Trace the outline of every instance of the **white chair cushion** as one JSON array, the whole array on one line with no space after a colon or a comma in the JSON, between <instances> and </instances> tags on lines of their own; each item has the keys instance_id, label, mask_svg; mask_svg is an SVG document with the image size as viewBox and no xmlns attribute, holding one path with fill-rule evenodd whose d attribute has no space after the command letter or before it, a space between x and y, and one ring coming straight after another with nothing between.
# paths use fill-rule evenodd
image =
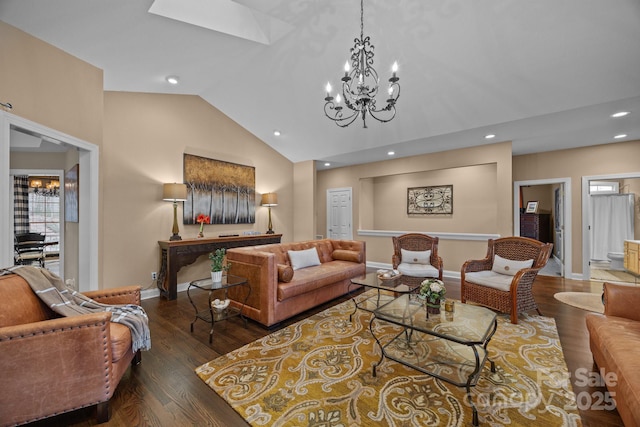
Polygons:
<instances>
[{"instance_id":1,"label":"white chair cushion","mask_svg":"<svg viewBox=\"0 0 640 427\"><path fill-rule=\"evenodd\" d=\"M439 270L429 264L407 263L403 262L398 265L397 270L404 275L415 277L422 277L426 278L428 277L435 278L439 277Z\"/></svg>"},{"instance_id":2,"label":"white chair cushion","mask_svg":"<svg viewBox=\"0 0 640 427\"><path fill-rule=\"evenodd\" d=\"M296 270L307 267L321 265L316 247L305 250L301 250L297 251L289 250L288 253L292 268Z\"/></svg>"},{"instance_id":3,"label":"white chair cushion","mask_svg":"<svg viewBox=\"0 0 640 427\"><path fill-rule=\"evenodd\" d=\"M413 251L401 249L401 262L409 264L421 264L430 265L431 250L423 251Z\"/></svg>"},{"instance_id":4,"label":"white chair cushion","mask_svg":"<svg viewBox=\"0 0 640 427\"><path fill-rule=\"evenodd\" d=\"M511 275L502 274L487 270L482 271L465 273L465 281L476 284L507 292L509 291L513 278Z\"/></svg>"},{"instance_id":5,"label":"white chair cushion","mask_svg":"<svg viewBox=\"0 0 640 427\"><path fill-rule=\"evenodd\" d=\"M522 269L529 268L533 265L533 259L522 261L518 261L506 259L496 254L494 257L492 269L493 272L505 275L514 276L518 271Z\"/></svg>"}]
</instances>

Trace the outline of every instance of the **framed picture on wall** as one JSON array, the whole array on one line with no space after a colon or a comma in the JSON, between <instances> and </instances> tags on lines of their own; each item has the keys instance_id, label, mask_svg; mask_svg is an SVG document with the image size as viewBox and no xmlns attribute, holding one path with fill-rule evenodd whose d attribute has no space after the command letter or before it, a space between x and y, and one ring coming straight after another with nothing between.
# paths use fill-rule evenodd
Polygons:
<instances>
[{"instance_id":1,"label":"framed picture on wall","mask_svg":"<svg viewBox=\"0 0 640 427\"><path fill-rule=\"evenodd\" d=\"M526 208L525 213L537 213L538 209L538 206L539 202L537 201L528 201L527 204Z\"/></svg>"},{"instance_id":2,"label":"framed picture on wall","mask_svg":"<svg viewBox=\"0 0 640 427\"><path fill-rule=\"evenodd\" d=\"M70 170L65 173L64 188L65 219L66 222L72 222L76 223L79 222L79 210L78 206L79 184L79 165L75 164Z\"/></svg>"},{"instance_id":3,"label":"framed picture on wall","mask_svg":"<svg viewBox=\"0 0 640 427\"><path fill-rule=\"evenodd\" d=\"M407 215L453 214L453 185L443 185L441 186L435 186L415 187L407 189Z\"/></svg>"}]
</instances>

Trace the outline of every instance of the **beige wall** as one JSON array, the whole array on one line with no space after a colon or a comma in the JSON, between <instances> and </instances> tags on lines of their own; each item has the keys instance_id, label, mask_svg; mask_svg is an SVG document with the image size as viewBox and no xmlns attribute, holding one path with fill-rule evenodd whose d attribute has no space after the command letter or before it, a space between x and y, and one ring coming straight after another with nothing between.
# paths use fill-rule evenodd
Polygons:
<instances>
[{"instance_id":1,"label":"beige wall","mask_svg":"<svg viewBox=\"0 0 640 427\"><path fill-rule=\"evenodd\" d=\"M293 241L301 241L314 239L316 227L315 221L316 217L315 200L316 176L316 170L314 161L297 162L294 166L293 178L294 186L294 192L293 205L288 208L292 208L296 215L293 215Z\"/></svg>"},{"instance_id":2,"label":"beige wall","mask_svg":"<svg viewBox=\"0 0 640 427\"><path fill-rule=\"evenodd\" d=\"M571 207L572 211L572 227L571 231L573 256L572 265L572 273L577 274L582 274L582 197L581 181L583 176L606 175L629 173L637 173L640 177L640 141L625 142L573 149L548 152L518 156L513 157L513 181L520 181L571 177L572 191Z\"/></svg>"},{"instance_id":3,"label":"beige wall","mask_svg":"<svg viewBox=\"0 0 640 427\"><path fill-rule=\"evenodd\" d=\"M511 142L505 142L485 146L444 152L341 168L318 172L316 197L317 213L317 234L326 234L326 191L332 188L349 187L353 188L353 200L354 238L367 241L367 260L371 262L391 263L392 246L390 237L359 236L356 230L372 230L471 233L482 233L506 235L512 235L512 197ZM444 185L453 184L453 215L409 217L406 212L406 189L411 186ZM482 258L486 252L486 242L449 240L441 240L439 251L444 260L445 270L459 271L463 262L468 259Z\"/></svg>"},{"instance_id":4,"label":"beige wall","mask_svg":"<svg viewBox=\"0 0 640 427\"><path fill-rule=\"evenodd\" d=\"M102 146L103 122L103 74L102 70L9 25L0 20L0 101L14 105L11 113L99 146ZM65 277L78 278L78 223L65 223ZM10 168L22 168L26 169L43 167L51 162L43 157L33 156L25 157L12 155L10 159ZM74 151L69 153L58 163L61 169L67 170L78 161L78 153ZM97 249L101 254L101 244Z\"/></svg>"},{"instance_id":5,"label":"beige wall","mask_svg":"<svg viewBox=\"0 0 640 427\"><path fill-rule=\"evenodd\" d=\"M283 234L283 241L292 240L293 208L293 164L199 97L192 96L114 92L106 92L104 98L104 144L102 152L103 176L104 282L105 288L131 283L152 286L150 273L158 270L158 241L170 238L173 219L172 204L161 200L163 182L183 182L183 152L255 167L256 183L256 224L205 225L204 236L267 230L267 208L259 206L261 193L274 192L278 194L278 206L272 209L274 231ZM178 284L208 276L208 260L203 256L196 264L182 269L178 275ZM198 225L182 226L182 209L179 205L178 222L183 239L197 237Z\"/></svg>"}]
</instances>

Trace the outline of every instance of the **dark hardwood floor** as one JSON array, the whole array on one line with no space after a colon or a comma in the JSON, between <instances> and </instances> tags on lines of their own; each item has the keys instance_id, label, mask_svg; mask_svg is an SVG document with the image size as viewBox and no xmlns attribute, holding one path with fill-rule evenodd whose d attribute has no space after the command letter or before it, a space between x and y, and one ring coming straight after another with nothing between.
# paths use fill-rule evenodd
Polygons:
<instances>
[{"instance_id":1,"label":"dark hardwood floor","mask_svg":"<svg viewBox=\"0 0 640 427\"><path fill-rule=\"evenodd\" d=\"M208 343L209 326L201 321L196 322L193 334L188 331L194 312L185 292L181 292L175 302L159 298L145 300L142 304L149 315L153 349L142 354L142 364L127 371L111 400L111 420L104 426L248 426L241 417L196 376L194 368L271 332L251 320L246 328L239 317L215 325L213 344ZM602 387L576 386L575 372L590 372L594 370L584 318L587 312L561 303L552 297L556 292L569 291L601 292L602 283L568 280L540 275L536 282L534 294L543 314L555 319L575 393L578 397L583 426L623 426L622 422L616 410L594 410L588 409L606 389ZM87 426L96 425L93 408L86 408L31 424L35 426L49 426L60 425ZM283 327L344 300L340 298L279 325ZM459 298L459 280L445 280L449 298Z\"/></svg>"}]
</instances>

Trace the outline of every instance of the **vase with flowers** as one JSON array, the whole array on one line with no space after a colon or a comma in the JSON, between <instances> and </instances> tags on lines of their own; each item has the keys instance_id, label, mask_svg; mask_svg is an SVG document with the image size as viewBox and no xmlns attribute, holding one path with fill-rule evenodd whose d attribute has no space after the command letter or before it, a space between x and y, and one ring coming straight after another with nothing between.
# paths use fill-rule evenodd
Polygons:
<instances>
[{"instance_id":1,"label":"vase with flowers","mask_svg":"<svg viewBox=\"0 0 640 427\"><path fill-rule=\"evenodd\" d=\"M204 224L209 224L210 222L210 217L203 214L199 214L196 219L196 220L200 225L199 234L198 232L197 238L204 238L203 229Z\"/></svg>"},{"instance_id":2,"label":"vase with flowers","mask_svg":"<svg viewBox=\"0 0 640 427\"><path fill-rule=\"evenodd\" d=\"M439 314L441 301L443 300L446 292L446 289L443 282L438 279L430 278L423 281L421 284L419 292L420 297L424 299L427 311L427 314Z\"/></svg>"},{"instance_id":3,"label":"vase with flowers","mask_svg":"<svg viewBox=\"0 0 640 427\"><path fill-rule=\"evenodd\" d=\"M230 269L231 264L225 261L226 253L226 249L222 248L218 248L213 252L209 254L209 258L211 262L211 275L213 283L218 283L222 281L222 274Z\"/></svg>"}]
</instances>

